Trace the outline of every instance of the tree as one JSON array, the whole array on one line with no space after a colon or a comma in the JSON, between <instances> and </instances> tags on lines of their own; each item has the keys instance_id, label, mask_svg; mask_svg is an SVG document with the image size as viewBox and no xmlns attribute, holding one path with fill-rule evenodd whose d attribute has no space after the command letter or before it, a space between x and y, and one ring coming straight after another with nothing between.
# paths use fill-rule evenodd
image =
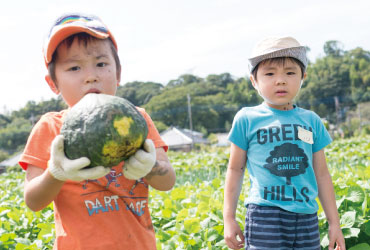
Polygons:
<instances>
[{"instance_id":1,"label":"tree","mask_svg":"<svg viewBox=\"0 0 370 250\"><path fill-rule=\"evenodd\" d=\"M0 128L2 128L6 126L7 124L11 122L10 118L7 117L7 116L0 114Z\"/></svg>"},{"instance_id":2,"label":"tree","mask_svg":"<svg viewBox=\"0 0 370 250\"><path fill-rule=\"evenodd\" d=\"M11 154L19 150L26 142L32 127L32 125L30 121L20 117L21 118L16 118L4 128L0 129L0 149L4 150L8 153Z\"/></svg>"},{"instance_id":3,"label":"tree","mask_svg":"<svg viewBox=\"0 0 370 250\"><path fill-rule=\"evenodd\" d=\"M152 97L157 95L160 94L163 88L163 85L159 83L149 82L140 82L136 81L134 82L126 83L125 85L121 86L118 87L116 95L124 98L128 100L137 106L141 106L149 102Z\"/></svg>"},{"instance_id":4,"label":"tree","mask_svg":"<svg viewBox=\"0 0 370 250\"><path fill-rule=\"evenodd\" d=\"M350 68L349 73L350 81L350 85L352 100L356 103L358 103L370 101L370 52L366 51L361 48L356 48L346 53L347 60L350 62Z\"/></svg>"},{"instance_id":5,"label":"tree","mask_svg":"<svg viewBox=\"0 0 370 250\"><path fill-rule=\"evenodd\" d=\"M225 88L228 84L233 83L234 83L234 79L232 78L231 74L227 73L225 73L218 75L212 74L207 76L205 80L206 80L206 82L210 83L210 84Z\"/></svg>"},{"instance_id":6,"label":"tree","mask_svg":"<svg viewBox=\"0 0 370 250\"><path fill-rule=\"evenodd\" d=\"M330 40L325 43L323 48L326 55L329 56L338 57L343 56L343 44L338 41L334 40Z\"/></svg>"},{"instance_id":7,"label":"tree","mask_svg":"<svg viewBox=\"0 0 370 250\"><path fill-rule=\"evenodd\" d=\"M144 106L151 116L154 121L160 121L164 122L166 126L177 126L189 128L189 117L187 103L187 95L191 95L191 110L192 114L193 128L197 130L202 130L206 129L208 133L213 132L228 131L235 113L243 106L258 104L258 95L250 83L244 78L235 80L227 73L217 75L209 75L203 81L200 78L187 76L187 81L175 81L182 84L173 84L170 86L166 86L160 94L154 97ZM191 83L189 79L196 82Z\"/></svg>"},{"instance_id":8,"label":"tree","mask_svg":"<svg viewBox=\"0 0 370 250\"><path fill-rule=\"evenodd\" d=\"M57 97L59 98L53 98L49 100L37 103L34 101L28 101L25 106L25 107L17 111L13 111L11 114L11 119L19 118L21 117L28 120L32 120L33 123L37 122L42 115L48 112L53 112L51 111L57 112L67 108L67 106L64 102L61 97Z\"/></svg>"},{"instance_id":9,"label":"tree","mask_svg":"<svg viewBox=\"0 0 370 250\"><path fill-rule=\"evenodd\" d=\"M203 81L203 79L193 75L189 74L183 74L185 75L181 75L178 79L172 80L168 83L166 87L172 87L180 85L187 85L193 83L198 83Z\"/></svg>"},{"instance_id":10,"label":"tree","mask_svg":"<svg viewBox=\"0 0 370 250\"><path fill-rule=\"evenodd\" d=\"M315 63L310 65L307 70L307 76L298 99L300 105L315 111L321 116L327 117L332 122L344 121L343 107L353 105L350 91L348 91L348 86L350 85L349 66L349 62L347 58L343 56L343 52L340 48L338 41L329 41L324 45L325 57L317 59Z\"/></svg>"}]
</instances>

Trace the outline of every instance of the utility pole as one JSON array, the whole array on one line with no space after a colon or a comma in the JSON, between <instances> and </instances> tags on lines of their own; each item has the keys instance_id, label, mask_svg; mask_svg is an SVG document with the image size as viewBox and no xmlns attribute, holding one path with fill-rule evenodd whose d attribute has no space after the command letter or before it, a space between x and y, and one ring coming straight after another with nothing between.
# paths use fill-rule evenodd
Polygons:
<instances>
[{"instance_id":1,"label":"utility pole","mask_svg":"<svg viewBox=\"0 0 370 250\"><path fill-rule=\"evenodd\" d=\"M337 119L337 124L335 125L339 126L338 125L341 121L342 115L341 117L340 104L338 96L334 96L334 100Z\"/></svg>"},{"instance_id":2,"label":"utility pole","mask_svg":"<svg viewBox=\"0 0 370 250\"><path fill-rule=\"evenodd\" d=\"M191 98L189 94L187 94L187 99L188 109L189 125L190 130L193 131L192 118L191 107L191 103L190 105Z\"/></svg>"},{"instance_id":3,"label":"utility pole","mask_svg":"<svg viewBox=\"0 0 370 250\"><path fill-rule=\"evenodd\" d=\"M192 117L191 108L191 103L190 105L191 98L189 94L187 94L187 98L188 112L189 121L189 125L191 136L192 144L191 142L191 147L192 149L194 144L193 131Z\"/></svg>"},{"instance_id":4,"label":"utility pole","mask_svg":"<svg viewBox=\"0 0 370 250\"><path fill-rule=\"evenodd\" d=\"M359 131L361 134L362 127L361 112L361 107L360 103L358 104L357 105L359 120Z\"/></svg>"}]
</instances>

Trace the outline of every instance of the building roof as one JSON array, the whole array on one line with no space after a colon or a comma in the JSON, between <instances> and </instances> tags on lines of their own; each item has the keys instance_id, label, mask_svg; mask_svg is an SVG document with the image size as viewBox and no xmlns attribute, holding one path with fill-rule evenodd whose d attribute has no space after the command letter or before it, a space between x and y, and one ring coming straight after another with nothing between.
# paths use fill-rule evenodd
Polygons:
<instances>
[{"instance_id":1,"label":"building roof","mask_svg":"<svg viewBox=\"0 0 370 250\"><path fill-rule=\"evenodd\" d=\"M0 167L11 167L17 165L22 153L21 151L20 153L18 153L7 159L1 162L0 163Z\"/></svg>"},{"instance_id":2,"label":"building roof","mask_svg":"<svg viewBox=\"0 0 370 250\"><path fill-rule=\"evenodd\" d=\"M217 141L216 146L228 146L230 145L230 141L228 139L228 133L220 133L216 134L218 142Z\"/></svg>"},{"instance_id":3,"label":"building roof","mask_svg":"<svg viewBox=\"0 0 370 250\"><path fill-rule=\"evenodd\" d=\"M174 127L171 127L160 134L162 138L169 147L179 146L186 145L195 144L208 143L208 140L204 138L202 133L195 131L191 131L187 129L182 129Z\"/></svg>"}]
</instances>

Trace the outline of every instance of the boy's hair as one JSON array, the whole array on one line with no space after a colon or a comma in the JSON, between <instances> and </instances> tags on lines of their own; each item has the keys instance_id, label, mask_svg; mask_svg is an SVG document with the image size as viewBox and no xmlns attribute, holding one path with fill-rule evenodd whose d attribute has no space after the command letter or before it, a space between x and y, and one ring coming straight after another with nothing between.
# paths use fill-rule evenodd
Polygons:
<instances>
[{"instance_id":1,"label":"boy's hair","mask_svg":"<svg viewBox=\"0 0 370 250\"><path fill-rule=\"evenodd\" d=\"M295 63L300 67L302 75L301 78L303 79L305 71L305 67L301 61L295 58L291 57L276 57L274 58L266 59L257 64L253 69L251 73L252 76L253 74L254 79L257 80L257 72L260 65L265 64L272 64L281 65L285 65L286 61L289 60Z\"/></svg>"},{"instance_id":2,"label":"boy's hair","mask_svg":"<svg viewBox=\"0 0 370 250\"><path fill-rule=\"evenodd\" d=\"M55 63L58 56L57 51L57 49L61 44L65 44L67 48L70 48L72 44L76 38L80 45L81 43L86 47L89 43L98 40L102 40L86 33L78 33L70 36L66 38L66 39L59 43L58 47L56 48L52 56L51 60L47 65L48 72L51 78L55 83L56 81L55 68ZM117 50L113 42L110 38L106 39L109 41L112 54L114 58L116 65L117 79L120 79L121 73L121 67L120 60L118 55Z\"/></svg>"}]
</instances>

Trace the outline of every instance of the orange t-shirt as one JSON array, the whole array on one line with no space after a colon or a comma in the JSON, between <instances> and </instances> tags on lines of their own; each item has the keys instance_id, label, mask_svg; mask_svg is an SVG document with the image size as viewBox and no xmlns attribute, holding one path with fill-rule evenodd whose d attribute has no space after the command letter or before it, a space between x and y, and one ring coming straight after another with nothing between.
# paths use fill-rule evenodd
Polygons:
<instances>
[{"instance_id":1,"label":"orange t-shirt","mask_svg":"<svg viewBox=\"0 0 370 250\"><path fill-rule=\"evenodd\" d=\"M101 250L143 249L147 250L156 249L155 235L148 207L148 185L145 179L136 180L129 180L124 177L122 170L123 162L117 166L113 167L110 173L104 177L94 180L89 180L80 182L66 181L59 193L54 200L54 211L56 234L54 249L63 250L88 250L92 249ZM63 118L67 110L59 112L52 112L45 114L35 126L30 134L27 144L19 163L26 171L28 163L46 170L50 155L50 145L55 136L60 134ZM156 147L162 147L167 151L168 147L161 138L151 119L144 109L137 108L144 117L148 126L148 138L153 140Z\"/></svg>"}]
</instances>

